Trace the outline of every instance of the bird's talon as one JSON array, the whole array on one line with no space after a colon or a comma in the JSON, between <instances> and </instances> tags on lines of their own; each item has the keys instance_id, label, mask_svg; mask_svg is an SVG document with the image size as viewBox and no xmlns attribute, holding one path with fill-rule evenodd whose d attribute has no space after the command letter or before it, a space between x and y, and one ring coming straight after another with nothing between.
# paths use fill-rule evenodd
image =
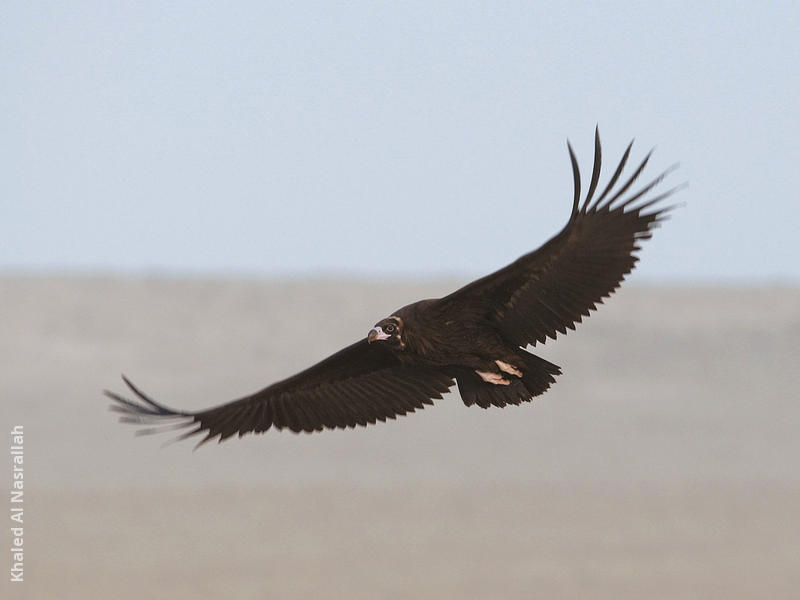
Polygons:
<instances>
[{"instance_id":1,"label":"bird's talon","mask_svg":"<svg viewBox=\"0 0 800 600\"><path fill-rule=\"evenodd\" d=\"M474 371L485 381L497 385L510 385L510 381L506 379L499 373L479 371Z\"/></svg>"},{"instance_id":2,"label":"bird's talon","mask_svg":"<svg viewBox=\"0 0 800 600\"><path fill-rule=\"evenodd\" d=\"M506 373L514 375L517 377L522 377L523 373L518 369L512 365L499 360L494 360L500 370Z\"/></svg>"}]
</instances>

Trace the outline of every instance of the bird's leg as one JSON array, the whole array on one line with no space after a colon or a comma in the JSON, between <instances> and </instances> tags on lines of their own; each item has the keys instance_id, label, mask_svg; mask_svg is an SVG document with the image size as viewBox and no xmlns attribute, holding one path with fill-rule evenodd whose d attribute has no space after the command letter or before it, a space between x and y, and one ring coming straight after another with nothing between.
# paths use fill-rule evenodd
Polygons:
<instances>
[{"instance_id":1,"label":"bird's leg","mask_svg":"<svg viewBox=\"0 0 800 600\"><path fill-rule=\"evenodd\" d=\"M504 362L500 360L495 360L495 362L501 371L510 374L514 375L518 377L522 377L523 373L518 369L512 365L508 363Z\"/></svg>"},{"instance_id":2,"label":"bird's leg","mask_svg":"<svg viewBox=\"0 0 800 600\"><path fill-rule=\"evenodd\" d=\"M502 374L493 372L489 372L481 371L476 370L475 372L485 381L497 385L510 385L510 381L504 378Z\"/></svg>"}]
</instances>

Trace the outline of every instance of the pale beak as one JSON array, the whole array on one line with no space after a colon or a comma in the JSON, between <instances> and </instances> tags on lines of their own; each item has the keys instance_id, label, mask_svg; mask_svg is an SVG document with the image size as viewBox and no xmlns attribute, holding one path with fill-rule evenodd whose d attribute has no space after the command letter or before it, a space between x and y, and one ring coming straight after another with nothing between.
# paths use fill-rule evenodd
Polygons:
<instances>
[{"instance_id":1,"label":"pale beak","mask_svg":"<svg viewBox=\"0 0 800 600\"><path fill-rule=\"evenodd\" d=\"M369 331L367 339L369 344L375 341L384 340L390 338L391 336L383 331L381 327L375 327Z\"/></svg>"}]
</instances>

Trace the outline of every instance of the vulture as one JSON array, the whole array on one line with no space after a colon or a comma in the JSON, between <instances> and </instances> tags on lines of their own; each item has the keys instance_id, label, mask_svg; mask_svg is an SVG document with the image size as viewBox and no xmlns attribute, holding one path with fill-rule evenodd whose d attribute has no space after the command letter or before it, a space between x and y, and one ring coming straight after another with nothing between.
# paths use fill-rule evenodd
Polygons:
<instances>
[{"instance_id":1,"label":"vulture","mask_svg":"<svg viewBox=\"0 0 800 600\"><path fill-rule=\"evenodd\" d=\"M271 429L310 432L372 424L422 409L456 386L465 405L483 408L522 404L548 390L562 369L525 349L567 332L612 294L635 266L640 245L676 206L659 204L681 186L657 194L653 191L673 167L640 188L634 186L653 152L649 152L629 176L622 177L634 142L629 144L607 184L597 193L601 172L601 143L596 129L593 168L585 198L581 201L581 175L572 146L567 142L574 183L571 214L562 230L539 248L444 297L420 301L400 308L374 324L363 338L299 373L239 399L197 412L172 409L152 399L123 376L135 400L105 390L122 422L146 425L139 434L184 428L177 440L204 433L197 446L217 437L220 442L236 434L263 433Z\"/></svg>"}]
</instances>

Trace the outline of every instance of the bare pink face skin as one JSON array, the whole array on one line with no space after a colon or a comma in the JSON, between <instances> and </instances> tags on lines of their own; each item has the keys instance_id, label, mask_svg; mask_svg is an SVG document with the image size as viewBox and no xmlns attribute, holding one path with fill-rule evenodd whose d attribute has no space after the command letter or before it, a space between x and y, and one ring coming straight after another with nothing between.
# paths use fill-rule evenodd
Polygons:
<instances>
[{"instance_id":1,"label":"bare pink face skin","mask_svg":"<svg viewBox=\"0 0 800 600\"><path fill-rule=\"evenodd\" d=\"M378 322L369 332L367 338L369 343L395 338L399 340L402 327L402 321L397 317L392 316Z\"/></svg>"},{"instance_id":2,"label":"bare pink face skin","mask_svg":"<svg viewBox=\"0 0 800 600\"><path fill-rule=\"evenodd\" d=\"M368 334L368 342L370 343L387 339L391 337L391 335L383 331L382 327L378 326L370 330Z\"/></svg>"}]
</instances>

